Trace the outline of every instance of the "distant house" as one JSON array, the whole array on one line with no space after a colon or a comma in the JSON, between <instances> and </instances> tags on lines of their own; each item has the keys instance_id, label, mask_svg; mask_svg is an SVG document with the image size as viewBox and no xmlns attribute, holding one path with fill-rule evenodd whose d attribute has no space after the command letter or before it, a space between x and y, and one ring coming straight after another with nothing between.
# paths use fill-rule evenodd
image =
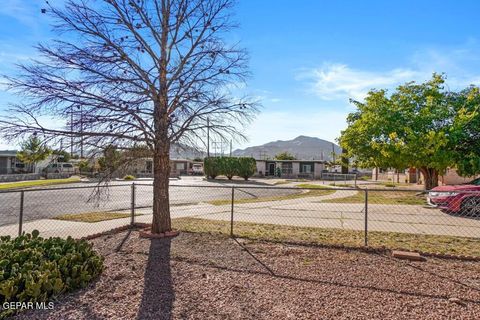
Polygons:
<instances>
[{"instance_id":1,"label":"distant house","mask_svg":"<svg viewBox=\"0 0 480 320\"><path fill-rule=\"evenodd\" d=\"M186 159L171 159L170 162L171 169L170 174L171 177L176 177L180 175L184 175L191 174L193 169L193 165L198 163L199 164L203 164L203 162L198 162ZM143 158L142 159L138 159L132 168L134 174L138 177L153 177L153 158Z\"/></svg>"},{"instance_id":2,"label":"distant house","mask_svg":"<svg viewBox=\"0 0 480 320\"><path fill-rule=\"evenodd\" d=\"M312 179L321 178L322 172L325 168L325 161L321 160L256 160L256 165L257 169L256 176L277 176L277 172L280 171L283 178L308 178Z\"/></svg>"},{"instance_id":3,"label":"distant house","mask_svg":"<svg viewBox=\"0 0 480 320\"><path fill-rule=\"evenodd\" d=\"M372 180L389 181L399 182L414 183L423 183L424 179L423 175L418 169L414 168L410 168L405 170L397 171L393 169L388 169L374 168L372 171ZM480 176L476 176L464 177L460 176L454 168L448 168L443 175L439 175L438 180L438 185L450 185L461 184L466 183Z\"/></svg>"},{"instance_id":4,"label":"distant house","mask_svg":"<svg viewBox=\"0 0 480 320\"><path fill-rule=\"evenodd\" d=\"M0 174L12 174L17 172L21 169L23 168L23 164L16 158L17 151L13 150L0 150Z\"/></svg>"}]
</instances>

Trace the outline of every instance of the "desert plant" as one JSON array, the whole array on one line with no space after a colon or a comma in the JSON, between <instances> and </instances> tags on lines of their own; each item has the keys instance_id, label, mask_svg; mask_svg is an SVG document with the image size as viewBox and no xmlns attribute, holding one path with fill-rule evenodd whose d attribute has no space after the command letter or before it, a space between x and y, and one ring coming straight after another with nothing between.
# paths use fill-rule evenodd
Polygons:
<instances>
[{"instance_id":1,"label":"desert plant","mask_svg":"<svg viewBox=\"0 0 480 320\"><path fill-rule=\"evenodd\" d=\"M242 158L237 158L238 167L237 168L237 175L245 179L246 181L250 177L254 175L256 171L256 162L254 158L248 157L240 157Z\"/></svg>"},{"instance_id":2,"label":"desert plant","mask_svg":"<svg viewBox=\"0 0 480 320\"><path fill-rule=\"evenodd\" d=\"M15 238L8 236L0 236L0 300L2 304L13 302L28 303L45 302L63 293L84 287L101 273L103 269L103 258L94 251L91 244L83 240L75 240L70 237L63 239L58 237L45 239L39 236L39 232L35 230L30 234L24 234ZM0 310L0 319L12 315L15 311L11 309Z\"/></svg>"}]
</instances>

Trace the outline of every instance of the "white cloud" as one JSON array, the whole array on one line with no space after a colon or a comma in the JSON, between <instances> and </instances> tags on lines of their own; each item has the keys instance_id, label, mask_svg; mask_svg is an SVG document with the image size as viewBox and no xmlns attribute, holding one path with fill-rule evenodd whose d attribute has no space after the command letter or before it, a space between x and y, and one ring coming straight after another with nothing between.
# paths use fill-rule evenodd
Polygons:
<instances>
[{"instance_id":1,"label":"white cloud","mask_svg":"<svg viewBox=\"0 0 480 320\"><path fill-rule=\"evenodd\" d=\"M363 99L366 93L370 90L376 88L389 88L403 82L420 79L425 77L428 78L431 74L427 75L422 72L416 70L405 68L399 68L383 72L379 72L357 69L352 68L345 64L335 63L324 63L322 67L311 70L300 78L308 79L312 82L310 90L324 100L330 100L351 98L354 99Z\"/></svg>"},{"instance_id":2,"label":"white cloud","mask_svg":"<svg viewBox=\"0 0 480 320\"><path fill-rule=\"evenodd\" d=\"M346 100L350 98L358 100L362 100L371 89L392 89L399 85L409 81L422 82L430 78L434 72L447 74L447 85L452 89L458 89L472 84L480 85L480 47L475 41L471 40L462 47L458 48L431 48L417 51L411 56L407 65L388 70L370 70L352 67L344 63L333 62L324 62L320 67L299 72L296 79L300 81L308 81L308 91L325 100Z\"/></svg>"}]
</instances>

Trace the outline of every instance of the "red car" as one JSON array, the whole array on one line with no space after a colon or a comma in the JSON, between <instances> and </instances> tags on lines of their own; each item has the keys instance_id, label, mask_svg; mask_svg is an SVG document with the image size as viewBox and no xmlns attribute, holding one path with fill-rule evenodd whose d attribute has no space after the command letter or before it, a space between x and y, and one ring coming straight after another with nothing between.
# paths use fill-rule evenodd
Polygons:
<instances>
[{"instance_id":1,"label":"red car","mask_svg":"<svg viewBox=\"0 0 480 320\"><path fill-rule=\"evenodd\" d=\"M442 186L433 188L428 194L427 198L428 204L446 211L454 213L464 213L474 215L480 215L480 177L468 183L460 185Z\"/></svg>"}]
</instances>

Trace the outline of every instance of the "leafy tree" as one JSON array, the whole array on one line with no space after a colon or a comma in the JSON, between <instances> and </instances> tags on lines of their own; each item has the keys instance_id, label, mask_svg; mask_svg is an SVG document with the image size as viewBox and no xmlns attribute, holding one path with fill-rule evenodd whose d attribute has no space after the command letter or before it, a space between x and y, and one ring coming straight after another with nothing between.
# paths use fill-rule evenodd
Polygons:
<instances>
[{"instance_id":1,"label":"leafy tree","mask_svg":"<svg viewBox=\"0 0 480 320\"><path fill-rule=\"evenodd\" d=\"M472 86L456 94L451 105L454 105L456 113L450 133L451 141L450 149L454 151L454 162L459 174L467 176L473 176L480 173L480 88Z\"/></svg>"},{"instance_id":2,"label":"leafy tree","mask_svg":"<svg viewBox=\"0 0 480 320\"><path fill-rule=\"evenodd\" d=\"M102 172L111 173L116 171L124 164L122 152L118 150L115 146L109 146L103 150L103 156L98 159L98 164Z\"/></svg>"},{"instance_id":3,"label":"leafy tree","mask_svg":"<svg viewBox=\"0 0 480 320\"><path fill-rule=\"evenodd\" d=\"M450 133L453 119L455 118L455 110L451 107L452 97L444 88L444 77L435 73L430 81L420 84L412 82L399 86L391 96L387 96L386 90L373 90L367 95L365 102L353 101L357 108L356 112L349 114L347 119L348 128L343 131L339 140L341 147L346 149L349 157L355 156L358 161L365 167L392 167L398 169L409 167L419 168L425 178L424 184L426 189L430 189L438 185L438 176L454 163L454 153L451 149Z\"/></svg>"},{"instance_id":4,"label":"leafy tree","mask_svg":"<svg viewBox=\"0 0 480 320\"><path fill-rule=\"evenodd\" d=\"M249 73L247 67L248 57L245 51L227 35L236 26L231 17L235 0L152 0L146 1L108 0L104 1L84 0L68 0L62 8L47 2L44 12L51 15L55 31L59 31L59 37L50 43L37 46L41 60L20 66L19 76L7 78L9 88L28 99L10 108L8 117L0 119L0 134L9 139L15 139L31 132L40 131L51 140L70 139L79 145L99 150L114 144L123 150L138 144L145 144L153 155L153 168L154 174L152 234L171 230L171 223L169 199L170 146L176 144L193 145L204 140L207 131L217 140L244 139L241 128L251 121L257 111L257 103L246 97L233 96L230 84L245 81ZM68 122L65 128L42 126L40 116L64 116Z\"/></svg>"},{"instance_id":5,"label":"leafy tree","mask_svg":"<svg viewBox=\"0 0 480 320\"><path fill-rule=\"evenodd\" d=\"M64 150L57 149L52 151L52 154L57 156L58 161L63 162L68 162L71 160L71 156L70 153Z\"/></svg>"},{"instance_id":6,"label":"leafy tree","mask_svg":"<svg viewBox=\"0 0 480 320\"><path fill-rule=\"evenodd\" d=\"M86 172L93 172L94 168L94 166L87 160L81 160L78 164L79 169L81 173Z\"/></svg>"},{"instance_id":7,"label":"leafy tree","mask_svg":"<svg viewBox=\"0 0 480 320\"><path fill-rule=\"evenodd\" d=\"M241 158L237 158L237 175L243 178L245 179L243 180L248 180L248 178L254 175L256 171L256 162L254 158L250 157L239 157Z\"/></svg>"},{"instance_id":8,"label":"leafy tree","mask_svg":"<svg viewBox=\"0 0 480 320\"><path fill-rule=\"evenodd\" d=\"M276 155L275 154L275 159L278 160L296 160L296 157L292 154L288 153L290 152L284 151L286 152L282 152Z\"/></svg>"},{"instance_id":9,"label":"leafy tree","mask_svg":"<svg viewBox=\"0 0 480 320\"><path fill-rule=\"evenodd\" d=\"M45 160L52 152L36 135L32 135L25 141L21 143L21 150L17 153L16 157L23 163L28 165L31 171L34 172L36 163Z\"/></svg>"}]
</instances>

